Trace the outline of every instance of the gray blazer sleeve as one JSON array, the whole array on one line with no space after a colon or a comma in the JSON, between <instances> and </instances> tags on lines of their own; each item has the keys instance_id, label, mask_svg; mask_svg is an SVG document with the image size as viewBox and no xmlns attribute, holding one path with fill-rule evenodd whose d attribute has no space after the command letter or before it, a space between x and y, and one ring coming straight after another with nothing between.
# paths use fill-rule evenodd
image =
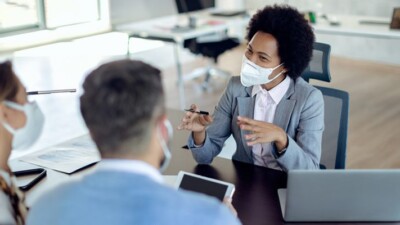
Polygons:
<instances>
[{"instance_id":1,"label":"gray blazer sleeve","mask_svg":"<svg viewBox=\"0 0 400 225\"><path fill-rule=\"evenodd\" d=\"M319 169L319 165L321 156L321 148L322 136L324 128L324 103L322 94L318 89L314 89L309 95L300 114L300 120L295 132L295 136L293 137L288 136L288 146L285 153L281 156L276 158L281 167L286 171L293 169Z\"/></svg>"},{"instance_id":2,"label":"gray blazer sleeve","mask_svg":"<svg viewBox=\"0 0 400 225\"><path fill-rule=\"evenodd\" d=\"M324 103L322 93L301 79L299 79L295 82L291 81L291 85L285 96L278 105L274 120L274 124L280 127L286 131L288 139L288 145L285 153L278 157L273 150L274 159L281 169L287 171L293 169L318 169L321 156L321 149L322 135L324 128ZM244 88L240 83L240 79L232 77L213 114L214 122L206 129L206 138L202 147L194 147L193 139L191 134L188 141L188 145L192 152L194 159L201 164L209 164L220 152L226 139L233 133L237 146L233 159L244 162L253 163L252 152L250 147L245 144L242 131L236 125L236 116L241 115L249 117L253 117L254 103L254 99L251 95L251 89Z\"/></svg>"},{"instance_id":3,"label":"gray blazer sleeve","mask_svg":"<svg viewBox=\"0 0 400 225\"><path fill-rule=\"evenodd\" d=\"M204 144L199 148L194 147L194 142L192 134L189 137L188 141L188 145L196 162L200 164L210 164L214 158L221 152L223 145L225 141L232 133L231 129L233 98L232 90L233 86L232 80L231 78L224 93L215 109L213 116L213 123L208 126L206 130L206 136Z\"/></svg>"}]
</instances>

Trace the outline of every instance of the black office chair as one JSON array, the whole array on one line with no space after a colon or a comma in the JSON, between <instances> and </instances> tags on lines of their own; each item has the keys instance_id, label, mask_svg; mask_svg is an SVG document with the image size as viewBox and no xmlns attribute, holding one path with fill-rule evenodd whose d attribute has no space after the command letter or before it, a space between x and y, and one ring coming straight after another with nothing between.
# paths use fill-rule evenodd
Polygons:
<instances>
[{"instance_id":1,"label":"black office chair","mask_svg":"<svg viewBox=\"0 0 400 225\"><path fill-rule=\"evenodd\" d=\"M325 110L325 128L322 139L322 152L320 166L321 169L345 169L347 141L348 120L349 114L349 94L344 91L328 87L314 86L322 92L324 100ZM302 75L305 80L314 79L330 82L331 78L329 68L330 46L323 43L315 43L314 46L313 56L309 65Z\"/></svg>"},{"instance_id":2,"label":"black office chair","mask_svg":"<svg viewBox=\"0 0 400 225\"><path fill-rule=\"evenodd\" d=\"M322 151L320 167L323 169L345 169L347 142L348 121L349 113L349 94L344 91L327 87L315 86L317 88L322 92L324 98L325 108L325 129L323 134L322 143Z\"/></svg>"},{"instance_id":3,"label":"black office chair","mask_svg":"<svg viewBox=\"0 0 400 225\"><path fill-rule=\"evenodd\" d=\"M206 70L204 71L206 76L203 85L204 89L208 87L209 81L212 75L217 75L230 76L230 74L217 68L216 65L218 61L219 56L223 54L223 53L240 45L240 41L236 38L232 38L227 35L227 31L220 33L210 34L214 36L213 40L209 41L203 41L208 38L201 37L185 40L182 47L189 49L193 53L197 55L201 55L208 58L212 59L212 60ZM200 10L211 7L214 7L215 3L213 0L175 0L177 7L179 13L188 13L188 12ZM193 78L204 74L203 71L199 73L194 72L190 77L190 75L187 77Z\"/></svg>"},{"instance_id":4,"label":"black office chair","mask_svg":"<svg viewBox=\"0 0 400 225\"><path fill-rule=\"evenodd\" d=\"M184 47L189 49L193 53L197 55L201 55L208 58L212 60L209 64L205 72L206 77L203 84L204 89L208 87L209 81L212 75L222 75L227 77L231 75L227 72L217 68L218 60L219 56L225 52L236 47L240 44L239 40L235 38L231 38L222 38L221 40L208 42L199 42L198 39L192 39L184 41Z\"/></svg>"}]
</instances>

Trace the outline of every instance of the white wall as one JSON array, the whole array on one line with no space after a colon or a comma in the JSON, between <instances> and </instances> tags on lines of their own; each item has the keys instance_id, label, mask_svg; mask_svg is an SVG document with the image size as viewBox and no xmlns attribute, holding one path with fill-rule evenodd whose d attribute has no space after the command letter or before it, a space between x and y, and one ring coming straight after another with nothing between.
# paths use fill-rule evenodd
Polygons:
<instances>
[{"instance_id":1,"label":"white wall","mask_svg":"<svg viewBox=\"0 0 400 225\"><path fill-rule=\"evenodd\" d=\"M328 34L316 32L316 37L317 41L330 44L332 48L332 54L334 55L357 59L386 63L387 64L400 65L400 38L384 38L355 35L346 36L339 33L335 34ZM333 14L338 15L368 16L375 17L385 17L389 22L393 12L393 8L400 7L400 0L247 0L245 7L248 9L255 9L264 7L266 5L288 3L301 11L307 11L311 10L329 15Z\"/></svg>"},{"instance_id":2,"label":"white wall","mask_svg":"<svg viewBox=\"0 0 400 225\"><path fill-rule=\"evenodd\" d=\"M216 0L216 5L218 8L231 9L241 9L239 8L256 9L261 8L267 5L287 3L301 10L316 10L320 12L325 13L352 15L362 15L386 17L391 17L394 7L400 7L400 0ZM175 4L175 0L110 0L110 12L112 24L117 24L153 18L177 13Z\"/></svg>"},{"instance_id":3,"label":"white wall","mask_svg":"<svg viewBox=\"0 0 400 225\"><path fill-rule=\"evenodd\" d=\"M238 9L244 9L245 7L245 0L215 0L216 2L216 7L220 9L228 9L226 10L233 9L231 10Z\"/></svg>"},{"instance_id":4,"label":"white wall","mask_svg":"<svg viewBox=\"0 0 400 225\"><path fill-rule=\"evenodd\" d=\"M251 9L255 9L259 8L276 3L280 4L288 2L290 5L294 6L300 10L315 10L319 12L336 14L353 15L375 16L386 17L391 17L394 7L400 7L400 0L245 0L246 8Z\"/></svg>"}]
</instances>

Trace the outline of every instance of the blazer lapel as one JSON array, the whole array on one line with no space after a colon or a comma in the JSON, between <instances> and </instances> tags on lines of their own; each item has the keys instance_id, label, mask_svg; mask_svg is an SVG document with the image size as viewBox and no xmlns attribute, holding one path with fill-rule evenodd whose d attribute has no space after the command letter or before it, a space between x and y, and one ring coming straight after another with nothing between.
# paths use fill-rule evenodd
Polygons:
<instances>
[{"instance_id":1,"label":"blazer lapel","mask_svg":"<svg viewBox=\"0 0 400 225\"><path fill-rule=\"evenodd\" d=\"M292 113L293 112L296 101L295 99L291 99L291 97L295 91L293 79L290 79L290 85L288 90L285 95L282 99L277 106L274 118L274 124L280 127L284 130L287 131L287 129Z\"/></svg>"},{"instance_id":2,"label":"blazer lapel","mask_svg":"<svg viewBox=\"0 0 400 225\"><path fill-rule=\"evenodd\" d=\"M247 117L253 119L254 113L255 97L251 97L252 87L247 87L246 90L248 97L238 97L238 108L239 116ZM252 148L246 144L247 142L244 135L248 133L250 133L246 131L240 130L242 141L245 151L251 160L252 160Z\"/></svg>"}]
</instances>

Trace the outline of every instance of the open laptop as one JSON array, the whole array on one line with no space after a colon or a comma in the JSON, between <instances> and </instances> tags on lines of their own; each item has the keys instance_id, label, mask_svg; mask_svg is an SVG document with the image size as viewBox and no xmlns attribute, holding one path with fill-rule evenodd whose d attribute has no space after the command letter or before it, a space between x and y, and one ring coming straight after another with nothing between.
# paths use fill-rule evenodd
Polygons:
<instances>
[{"instance_id":1,"label":"open laptop","mask_svg":"<svg viewBox=\"0 0 400 225\"><path fill-rule=\"evenodd\" d=\"M288 178L287 189L279 189L278 191L283 217L285 221L292 222L298 222L305 221L309 222L326 221L332 222L353 221L365 222L366 221L400 221L400 170L321 170L317 171L297 170L293 170L288 172Z\"/></svg>"}]
</instances>

